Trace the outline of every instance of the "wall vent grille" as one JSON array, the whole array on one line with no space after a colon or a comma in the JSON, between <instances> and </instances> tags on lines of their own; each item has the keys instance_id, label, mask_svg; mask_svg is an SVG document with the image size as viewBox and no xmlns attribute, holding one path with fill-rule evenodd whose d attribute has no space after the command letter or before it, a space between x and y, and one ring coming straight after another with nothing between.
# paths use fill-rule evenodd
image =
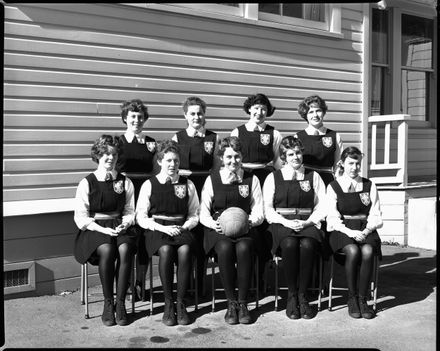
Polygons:
<instances>
[{"instance_id":1,"label":"wall vent grille","mask_svg":"<svg viewBox=\"0 0 440 351\"><path fill-rule=\"evenodd\" d=\"M29 284L29 270L27 269L20 269L16 270L10 271L5 272L4 277L4 287L13 287L27 285Z\"/></svg>"},{"instance_id":2,"label":"wall vent grille","mask_svg":"<svg viewBox=\"0 0 440 351\"><path fill-rule=\"evenodd\" d=\"M4 264L4 295L8 294L19 293L27 291L32 291L36 289L35 278L35 261L29 262L20 262L14 263Z\"/></svg>"}]
</instances>

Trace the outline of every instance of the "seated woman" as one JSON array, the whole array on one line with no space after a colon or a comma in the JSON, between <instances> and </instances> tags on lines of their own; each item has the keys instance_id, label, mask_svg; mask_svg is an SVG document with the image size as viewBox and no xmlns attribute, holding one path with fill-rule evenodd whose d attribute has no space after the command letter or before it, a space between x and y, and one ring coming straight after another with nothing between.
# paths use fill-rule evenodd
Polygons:
<instances>
[{"instance_id":1,"label":"seated woman","mask_svg":"<svg viewBox=\"0 0 440 351\"><path fill-rule=\"evenodd\" d=\"M80 181L76 193L74 220L80 230L75 240L74 255L77 261L82 264L88 262L99 266L99 275L102 286L104 298L104 308L102 316L103 324L107 326L117 325L127 325L128 321L125 306L125 298L130 275L133 256L136 250L136 232L130 226L134 224L135 217L134 208L134 188L132 182L126 177L115 170L120 145L119 138L108 135L103 135L93 143L91 151L92 160L99 164L96 170ZM117 277L117 291L116 306L114 306L113 295L113 286L116 275ZM119 260L117 272L115 268L115 262Z\"/></svg>"},{"instance_id":2,"label":"seated woman","mask_svg":"<svg viewBox=\"0 0 440 351\"><path fill-rule=\"evenodd\" d=\"M351 317L371 319L376 314L366 303L369 293L369 287L373 266L373 255L377 254L381 260L381 241L376 229L383 225L377 189L374 183L367 179L359 176L362 158L362 152L355 147L347 147L341 154L341 164L344 174L328 185L327 190L328 213L327 220L329 235L329 243L333 252L342 251L345 255L345 268L348 291L348 312ZM358 272L360 266L359 285L357 288Z\"/></svg>"},{"instance_id":3,"label":"seated woman","mask_svg":"<svg viewBox=\"0 0 440 351\"><path fill-rule=\"evenodd\" d=\"M134 187L134 192L135 204L137 201L140 189L143 183L150 178L153 172L156 143L154 139L146 135L143 130L145 123L149 120L148 107L139 99L135 99L126 101L121 104L121 115L122 121L126 126L126 132L120 136L121 143L120 154L117 162L116 169L120 171L132 180ZM142 230L135 224L136 231L138 229L138 243L136 259L136 293L135 297L138 301L142 299L141 294L142 287L145 281L145 276L148 269L148 256L145 250L143 243L145 239Z\"/></svg>"},{"instance_id":4,"label":"seated woman","mask_svg":"<svg viewBox=\"0 0 440 351\"><path fill-rule=\"evenodd\" d=\"M305 169L303 165L303 147L301 142L298 138L291 136L283 137L280 147L280 158L284 163L284 167L268 175L263 186L263 194L265 214L273 240L272 252L282 257L285 276L288 288L288 296L286 312L287 317L291 319L311 319L316 315L316 311L310 306L306 296L307 290L311 282L315 257L319 252L324 235L320 228L321 222L325 217L324 207L325 195L325 186L320 176L314 171Z\"/></svg>"},{"instance_id":5,"label":"seated woman","mask_svg":"<svg viewBox=\"0 0 440 351\"><path fill-rule=\"evenodd\" d=\"M189 231L197 225L199 201L193 182L184 177L178 176L179 164L179 148L174 141L169 140L158 143L157 151L157 161L160 167L160 173L146 181L141 188L136 209L136 219L139 225L145 229L145 247L150 257L155 254L159 254L159 273L164 292L165 306L162 320L165 325L170 326L177 324L184 325L190 324L190 319L187 313L184 298L189 282L191 271L192 256L195 252L195 240L193 234ZM177 320L173 296L173 289L174 263L177 267Z\"/></svg>"},{"instance_id":6,"label":"seated woman","mask_svg":"<svg viewBox=\"0 0 440 351\"><path fill-rule=\"evenodd\" d=\"M222 168L214 172L206 179L201 195L200 222L205 226L204 243L205 252L209 255L214 251L217 256L221 279L228 302L228 306L224 321L230 324L248 324L252 322L247 306L247 298L251 280L254 249L252 236L256 236L259 232L254 228L261 224L264 218L263 213L263 205L260 184L257 177L247 172L243 172L241 159L242 157L240 140L236 137L227 137L221 141L218 155L221 160ZM249 223L250 231L237 238L228 237L223 232L218 219L221 213L229 207L238 207L244 210L249 216ZM235 292L235 285L238 281L238 302Z\"/></svg>"}]
</instances>

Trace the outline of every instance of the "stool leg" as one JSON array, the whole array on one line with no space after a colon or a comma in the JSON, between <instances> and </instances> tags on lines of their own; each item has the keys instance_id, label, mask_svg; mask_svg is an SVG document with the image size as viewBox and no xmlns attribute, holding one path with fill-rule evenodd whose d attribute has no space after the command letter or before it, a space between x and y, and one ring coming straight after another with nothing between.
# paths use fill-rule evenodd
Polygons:
<instances>
[{"instance_id":1,"label":"stool leg","mask_svg":"<svg viewBox=\"0 0 440 351\"><path fill-rule=\"evenodd\" d=\"M80 287L80 292L81 304L83 305L85 304L84 297L84 286L85 282L84 277L84 264L81 264L81 270Z\"/></svg>"},{"instance_id":2,"label":"stool leg","mask_svg":"<svg viewBox=\"0 0 440 351\"><path fill-rule=\"evenodd\" d=\"M130 278L131 292L131 302L132 314L135 314L135 296L136 294L135 287L136 271L135 273L136 265L136 255L134 255L132 259L131 280Z\"/></svg>"},{"instance_id":3,"label":"stool leg","mask_svg":"<svg viewBox=\"0 0 440 351\"><path fill-rule=\"evenodd\" d=\"M378 258L376 255L374 260L375 264L374 271L374 282L373 301L373 310L376 311L377 297L377 287L378 283L379 265Z\"/></svg>"},{"instance_id":4,"label":"stool leg","mask_svg":"<svg viewBox=\"0 0 440 351\"><path fill-rule=\"evenodd\" d=\"M197 284L198 270L198 259L199 258L195 257L194 272L194 281L195 299L195 311L198 311L198 288Z\"/></svg>"},{"instance_id":5,"label":"stool leg","mask_svg":"<svg viewBox=\"0 0 440 351\"><path fill-rule=\"evenodd\" d=\"M275 257L275 305L274 310L277 311L278 311L278 275L278 263L279 265L278 257Z\"/></svg>"},{"instance_id":6,"label":"stool leg","mask_svg":"<svg viewBox=\"0 0 440 351\"><path fill-rule=\"evenodd\" d=\"M211 258L212 263L211 270L211 284L212 300L211 304L212 310L213 313L215 310L215 281L214 272L215 274L214 267L214 263L215 263L213 258Z\"/></svg>"},{"instance_id":7,"label":"stool leg","mask_svg":"<svg viewBox=\"0 0 440 351\"><path fill-rule=\"evenodd\" d=\"M332 294L333 284L334 266L334 258L332 255L331 262L330 273L329 290L329 299L328 308L330 312L332 308Z\"/></svg>"},{"instance_id":8,"label":"stool leg","mask_svg":"<svg viewBox=\"0 0 440 351\"><path fill-rule=\"evenodd\" d=\"M322 290L323 272L323 260L321 256L320 255L318 265L319 263L319 281L318 304L318 311L321 311L321 306Z\"/></svg>"},{"instance_id":9,"label":"stool leg","mask_svg":"<svg viewBox=\"0 0 440 351\"><path fill-rule=\"evenodd\" d=\"M88 263L85 263L84 268L84 290L85 308L85 319L89 319L88 300Z\"/></svg>"},{"instance_id":10,"label":"stool leg","mask_svg":"<svg viewBox=\"0 0 440 351\"><path fill-rule=\"evenodd\" d=\"M152 257L150 257L150 264L149 262L150 268L150 308L149 313L150 311L150 316L154 315L153 314L153 268Z\"/></svg>"}]
</instances>

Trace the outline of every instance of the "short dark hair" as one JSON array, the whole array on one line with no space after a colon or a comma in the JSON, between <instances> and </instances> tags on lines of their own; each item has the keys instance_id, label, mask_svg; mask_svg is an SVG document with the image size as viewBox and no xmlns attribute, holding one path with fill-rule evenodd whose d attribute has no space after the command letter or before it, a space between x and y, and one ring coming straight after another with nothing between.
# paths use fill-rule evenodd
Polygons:
<instances>
[{"instance_id":1,"label":"short dark hair","mask_svg":"<svg viewBox=\"0 0 440 351\"><path fill-rule=\"evenodd\" d=\"M309 110L311 105L314 104L318 105L325 115L328 109L327 105L324 99L317 95L311 95L313 96L306 97L298 106L298 112L301 117L305 120L307 121L307 114Z\"/></svg>"},{"instance_id":2,"label":"short dark hair","mask_svg":"<svg viewBox=\"0 0 440 351\"><path fill-rule=\"evenodd\" d=\"M159 161L161 161L166 153L171 152L172 152L178 155L180 150L178 144L173 140L163 140L157 142L157 153L156 153L158 162Z\"/></svg>"},{"instance_id":3,"label":"short dark hair","mask_svg":"<svg viewBox=\"0 0 440 351\"><path fill-rule=\"evenodd\" d=\"M106 153L108 153L111 149L115 149L115 151L118 155L120 152L120 148L121 142L119 136L114 136L103 134L95 141L91 148L91 157L94 162L99 163L99 159Z\"/></svg>"},{"instance_id":4,"label":"short dark hair","mask_svg":"<svg viewBox=\"0 0 440 351\"><path fill-rule=\"evenodd\" d=\"M297 146L301 151L302 152L304 151L304 147L300 139L295 135L291 136L291 135L282 138L279 148L280 159L283 161L286 161L286 152L291 149L293 149Z\"/></svg>"},{"instance_id":5,"label":"short dark hair","mask_svg":"<svg viewBox=\"0 0 440 351\"><path fill-rule=\"evenodd\" d=\"M134 100L126 101L121 104L121 115L123 123L126 124L126 119L128 112L132 111L133 112L142 112L144 117L145 121L149 119L148 109L140 99L132 99Z\"/></svg>"},{"instance_id":6,"label":"short dark hair","mask_svg":"<svg viewBox=\"0 0 440 351\"><path fill-rule=\"evenodd\" d=\"M344 162L347 157L358 160L363 157L363 153L356 147L352 146L349 146L344 149L341 155L341 161Z\"/></svg>"},{"instance_id":7,"label":"short dark hair","mask_svg":"<svg viewBox=\"0 0 440 351\"><path fill-rule=\"evenodd\" d=\"M268 97L265 95L261 93L257 93L257 94L249 96L245 101L243 105L243 107L244 111L248 114L250 114L249 110L253 105L260 104L265 105L267 108L267 117L271 117L276 109L271 103Z\"/></svg>"},{"instance_id":8,"label":"short dark hair","mask_svg":"<svg viewBox=\"0 0 440 351\"><path fill-rule=\"evenodd\" d=\"M228 136L230 137L226 137L220 141L220 142L217 154L220 158L223 156L226 148L230 147L236 152L242 153L242 145L239 138L234 136Z\"/></svg>"},{"instance_id":9,"label":"short dark hair","mask_svg":"<svg viewBox=\"0 0 440 351\"><path fill-rule=\"evenodd\" d=\"M193 97L188 97L185 101L182 106L184 113L186 114L188 110L188 106L197 105L201 107L204 114L206 113L206 106L207 106L204 100L200 99L199 97L191 96Z\"/></svg>"}]
</instances>

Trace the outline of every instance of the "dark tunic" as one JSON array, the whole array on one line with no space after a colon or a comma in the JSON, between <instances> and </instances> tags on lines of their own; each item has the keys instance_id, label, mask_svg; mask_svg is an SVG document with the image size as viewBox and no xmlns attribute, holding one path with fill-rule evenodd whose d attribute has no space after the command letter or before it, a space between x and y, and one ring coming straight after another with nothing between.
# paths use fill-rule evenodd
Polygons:
<instances>
[{"instance_id":1,"label":"dark tunic","mask_svg":"<svg viewBox=\"0 0 440 351\"><path fill-rule=\"evenodd\" d=\"M90 173L86 178L89 184L89 212L91 218L96 213L119 212L120 216L116 218L101 220L95 220L100 226L115 228L122 223L122 214L126 202L125 181L126 177L119 173L115 181L108 182L98 181L94 173ZM137 232L130 226L124 234L114 237L96 231L84 230L80 230L76 237L74 245L74 255L76 260L82 264L88 261L94 265L98 265L98 257L96 250L101 244L110 244L118 246L124 243L135 246L137 239Z\"/></svg>"},{"instance_id":2,"label":"dark tunic","mask_svg":"<svg viewBox=\"0 0 440 351\"><path fill-rule=\"evenodd\" d=\"M188 214L188 193L187 178L183 177L179 177L179 182L172 184L161 184L155 176L150 179L151 184L150 207L148 215L183 216L183 220L179 222L172 222L156 219L155 221L164 225L183 225ZM193 234L187 230L183 230L180 235L172 237L162 232L147 229L144 233L145 237L145 246L147 251L150 256L156 253L161 246L166 245L180 246L186 244L190 245L193 249L195 243Z\"/></svg>"},{"instance_id":3,"label":"dark tunic","mask_svg":"<svg viewBox=\"0 0 440 351\"><path fill-rule=\"evenodd\" d=\"M275 190L273 202L274 209L281 208L305 208L313 210L314 204L313 171L306 170L304 176L304 180L284 180L280 169L273 173L274 177ZM320 242L323 240L324 233L314 226L307 227L299 232L297 232L278 223L273 223L269 225L269 230L272 234L273 243L272 248L272 253L277 253L282 240L289 236L304 237L310 237ZM303 215L297 214L293 215L284 216L288 219L294 219L307 220L311 214Z\"/></svg>"},{"instance_id":4,"label":"dark tunic","mask_svg":"<svg viewBox=\"0 0 440 351\"><path fill-rule=\"evenodd\" d=\"M211 209L211 214L214 219L218 218L224 210L230 207L238 207L242 209L250 215L251 209L250 203L251 201L252 179L253 175L248 172L244 172L243 176L243 180L241 184L223 184L221 180L220 171L216 171L211 174L211 178L214 195L212 200ZM204 244L204 248L206 253L210 252L219 240L228 240L235 242L242 240L249 237L254 228L244 235L237 238L231 238L217 232L213 229L205 227Z\"/></svg>"},{"instance_id":5,"label":"dark tunic","mask_svg":"<svg viewBox=\"0 0 440 351\"><path fill-rule=\"evenodd\" d=\"M350 216L362 214L368 216L371 207L370 192L372 182L366 178L362 178L363 190L359 192L348 193L344 193L338 182L333 180L330 184L337 196L337 209L342 216L343 223L347 227L354 230L364 230L367 224L367 219L350 219L344 218L344 215L350 215ZM333 231L329 233L329 242L333 252L335 252L349 244L355 243L361 245L354 240L354 239L339 231ZM381 241L376 229L366 237L365 243L372 245L376 253L380 259L382 258L381 247Z\"/></svg>"},{"instance_id":6,"label":"dark tunic","mask_svg":"<svg viewBox=\"0 0 440 351\"><path fill-rule=\"evenodd\" d=\"M242 145L242 162L247 163L268 163L273 161L274 155L273 147L274 139L274 127L267 124L264 131L248 131L244 125L238 126L238 136ZM266 176L275 169L271 166L260 169L248 169L246 170L256 175L259 180L262 186L266 177Z\"/></svg>"},{"instance_id":7,"label":"dark tunic","mask_svg":"<svg viewBox=\"0 0 440 351\"><path fill-rule=\"evenodd\" d=\"M130 143L126 140L125 135L121 135L120 138L122 142L121 151L118 158L116 169L121 172L126 172L128 176L133 183L135 191L135 204L137 201L142 184L151 177L151 172L153 172L154 164L154 157L156 150L156 144L153 138L145 136L145 144L139 143ZM131 176L130 173L136 173L136 176Z\"/></svg>"},{"instance_id":8,"label":"dark tunic","mask_svg":"<svg viewBox=\"0 0 440 351\"><path fill-rule=\"evenodd\" d=\"M327 168L332 168L335 161L335 155L337 143L336 138L336 132L327 128L325 135L308 135L305 130L303 130L297 133L298 138L300 139L304 147L303 158L304 167L307 168L312 167L316 167L315 171L317 171L323 180L326 186L335 179L331 171L319 170L320 167Z\"/></svg>"}]
</instances>

